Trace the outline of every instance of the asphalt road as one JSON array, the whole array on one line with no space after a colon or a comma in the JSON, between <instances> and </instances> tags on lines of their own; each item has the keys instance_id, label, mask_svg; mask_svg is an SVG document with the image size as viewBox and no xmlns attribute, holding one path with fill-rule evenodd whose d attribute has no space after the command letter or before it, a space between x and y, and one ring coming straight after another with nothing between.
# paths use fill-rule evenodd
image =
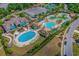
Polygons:
<instances>
[{"instance_id":1,"label":"asphalt road","mask_svg":"<svg viewBox=\"0 0 79 59\"><path fill-rule=\"evenodd\" d=\"M64 55L68 56L72 56L73 54L73 49L72 45L74 41L73 37L72 39L74 32L74 31L77 27L79 24L79 19L77 20L75 20L71 25L69 29L67 34L66 35L67 39L66 37L67 42L65 46L64 44Z\"/></svg>"}]
</instances>

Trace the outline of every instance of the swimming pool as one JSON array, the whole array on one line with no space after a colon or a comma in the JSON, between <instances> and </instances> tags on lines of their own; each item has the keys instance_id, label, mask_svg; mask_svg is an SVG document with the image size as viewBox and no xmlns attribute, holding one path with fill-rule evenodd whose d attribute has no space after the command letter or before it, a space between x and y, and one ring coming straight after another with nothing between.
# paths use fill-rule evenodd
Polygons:
<instances>
[{"instance_id":1,"label":"swimming pool","mask_svg":"<svg viewBox=\"0 0 79 59\"><path fill-rule=\"evenodd\" d=\"M46 22L45 25L46 28L51 29L57 25L56 23L52 22Z\"/></svg>"},{"instance_id":2,"label":"swimming pool","mask_svg":"<svg viewBox=\"0 0 79 59\"><path fill-rule=\"evenodd\" d=\"M24 47L22 46L28 45L33 42L35 42L38 38L38 34L39 36L38 32L37 32L33 30L27 30L29 31L25 31L21 33L16 36L14 36L14 44L19 47Z\"/></svg>"},{"instance_id":3,"label":"swimming pool","mask_svg":"<svg viewBox=\"0 0 79 59\"><path fill-rule=\"evenodd\" d=\"M52 20L56 19L56 16L51 16L48 18Z\"/></svg>"},{"instance_id":4,"label":"swimming pool","mask_svg":"<svg viewBox=\"0 0 79 59\"><path fill-rule=\"evenodd\" d=\"M33 38L36 34L34 31L29 31L24 33L17 39L21 42L24 42L29 40Z\"/></svg>"},{"instance_id":5,"label":"swimming pool","mask_svg":"<svg viewBox=\"0 0 79 59\"><path fill-rule=\"evenodd\" d=\"M57 20L57 17L55 15L51 15L46 17L48 18L46 19L51 20Z\"/></svg>"}]
</instances>

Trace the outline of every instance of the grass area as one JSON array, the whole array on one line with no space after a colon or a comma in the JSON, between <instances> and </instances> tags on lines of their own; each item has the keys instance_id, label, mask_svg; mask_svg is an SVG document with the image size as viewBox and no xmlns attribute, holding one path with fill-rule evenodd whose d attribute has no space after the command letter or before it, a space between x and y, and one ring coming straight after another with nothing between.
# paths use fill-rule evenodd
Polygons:
<instances>
[{"instance_id":1,"label":"grass area","mask_svg":"<svg viewBox=\"0 0 79 59\"><path fill-rule=\"evenodd\" d=\"M79 40L79 33L74 32L73 38L76 40Z\"/></svg>"},{"instance_id":2,"label":"grass area","mask_svg":"<svg viewBox=\"0 0 79 59\"><path fill-rule=\"evenodd\" d=\"M0 48L2 46L1 39L0 40Z\"/></svg>"},{"instance_id":3,"label":"grass area","mask_svg":"<svg viewBox=\"0 0 79 59\"><path fill-rule=\"evenodd\" d=\"M4 46L4 50L5 48L4 52L5 50L6 55L11 56L21 56L25 54L25 53L35 45L38 44L43 41L43 38L41 36L42 39L39 38L38 40L34 42L29 45L27 45L23 47L18 47L13 44L11 45L13 46L9 48L6 43L7 42L3 42ZM4 39L5 39L5 38L4 37ZM5 47L5 45L6 45L6 46Z\"/></svg>"},{"instance_id":4,"label":"grass area","mask_svg":"<svg viewBox=\"0 0 79 59\"><path fill-rule=\"evenodd\" d=\"M79 44L77 40L79 40L79 33L74 32L74 33L73 37L76 42L73 44L73 55L75 56L79 56Z\"/></svg>"},{"instance_id":5,"label":"grass area","mask_svg":"<svg viewBox=\"0 0 79 59\"><path fill-rule=\"evenodd\" d=\"M3 48L1 49L0 50L0 56L5 56L5 52ZM2 47L1 38L0 40L0 49Z\"/></svg>"},{"instance_id":6,"label":"grass area","mask_svg":"<svg viewBox=\"0 0 79 59\"><path fill-rule=\"evenodd\" d=\"M0 56L6 56L4 49L0 49Z\"/></svg>"},{"instance_id":7,"label":"grass area","mask_svg":"<svg viewBox=\"0 0 79 59\"><path fill-rule=\"evenodd\" d=\"M13 46L12 51L13 49L13 54L11 55L23 55L35 45L38 44L44 40L39 39L33 43L29 44L31 45L26 45L26 46L21 48L19 47Z\"/></svg>"},{"instance_id":8,"label":"grass area","mask_svg":"<svg viewBox=\"0 0 79 59\"><path fill-rule=\"evenodd\" d=\"M76 30L79 30L79 26L78 26Z\"/></svg>"},{"instance_id":9,"label":"grass area","mask_svg":"<svg viewBox=\"0 0 79 59\"><path fill-rule=\"evenodd\" d=\"M5 54L9 56L12 52L12 51L8 46L9 39L5 37L2 36L2 38L1 42L3 46L3 48L5 52Z\"/></svg>"},{"instance_id":10,"label":"grass area","mask_svg":"<svg viewBox=\"0 0 79 59\"><path fill-rule=\"evenodd\" d=\"M75 56L79 56L79 44L78 46L75 42L73 45L73 55Z\"/></svg>"},{"instance_id":11,"label":"grass area","mask_svg":"<svg viewBox=\"0 0 79 59\"><path fill-rule=\"evenodd\" d=\"M44 46L50 41L51 41L52 38L55 38L53 37L59 33L59 31L57 31L52 34L42 42L40 44L36 45L26 53L28 53L28 55L33 55ZM26 54L25 53L25 55L26 55Z\"/></svg>"},{"instance_id":12,"label":"grass area","mask_svg":"<svg viewBox=\"0 0 79 59\"><path fill-rule=\"evenodd\" d=\"M56 37L53 39L45 46L36 53L35 52L34 56L56 56L60 55L61 49L60 45L61 41L60 38Z\"/></svg>"}]
</instances>

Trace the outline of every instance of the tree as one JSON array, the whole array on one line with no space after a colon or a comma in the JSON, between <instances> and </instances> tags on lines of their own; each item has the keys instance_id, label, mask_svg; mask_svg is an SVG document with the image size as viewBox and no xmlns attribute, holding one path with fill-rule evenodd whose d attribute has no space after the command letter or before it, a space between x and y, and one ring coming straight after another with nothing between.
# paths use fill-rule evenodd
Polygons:
<instances>
[{"instance_id":1,"label":"tree","mask_svg":"<svg viewBox=\"0 0 79 59\"><path fill-rule=\"evenodd\" d=\"M0 29L0 33L2 36L3 31L4 30Z\"/></svg>"},{"instance_id":2,"label":"tree","mask_svg":"<svg viewBox=\"0 0 79 59\"><path fill-rule=\"evenodd\" d=\"M3 22L0 18L0 34L2 35L3 32L2 27Z\"/></svg>"},{"instance_id":3,"label":"tree","mask_svg":"<svg viewBox=\"0 0 79 59\"><path fill-rule=\"evenodd\" d=\"M0 26L2 26L3 22L4 21L0 20Z\"/></svg>"},{"instance_id":4,"label":"tree","mask_svg":"<svg viewBox=\"0 0 79 59\"><path fill-rule=\"evenodd\" d=\"M66 4L68 5L68 9L70 12L79 13L79 4L78 3L74 4L72 3L70 4Z\"/></svg>"}]
</instances>

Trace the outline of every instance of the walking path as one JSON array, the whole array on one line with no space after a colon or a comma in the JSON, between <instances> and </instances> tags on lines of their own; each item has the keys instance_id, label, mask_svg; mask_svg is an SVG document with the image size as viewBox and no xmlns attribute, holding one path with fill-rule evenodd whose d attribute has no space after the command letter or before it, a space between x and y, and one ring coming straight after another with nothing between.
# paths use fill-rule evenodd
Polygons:
<instances>
[{"instance_id":1,"label":"walking path","mask_svg":"<svg viewBox=\"0 0 79 59\"><path fill-rule=\"evenodd\" d=\"M8 35L12 35L10 34L9 34L5 35L7 34L2 34L2 36L9 38L8 46L9 45L12 43L12 38Z\"/></svg>"}]
</instances>

